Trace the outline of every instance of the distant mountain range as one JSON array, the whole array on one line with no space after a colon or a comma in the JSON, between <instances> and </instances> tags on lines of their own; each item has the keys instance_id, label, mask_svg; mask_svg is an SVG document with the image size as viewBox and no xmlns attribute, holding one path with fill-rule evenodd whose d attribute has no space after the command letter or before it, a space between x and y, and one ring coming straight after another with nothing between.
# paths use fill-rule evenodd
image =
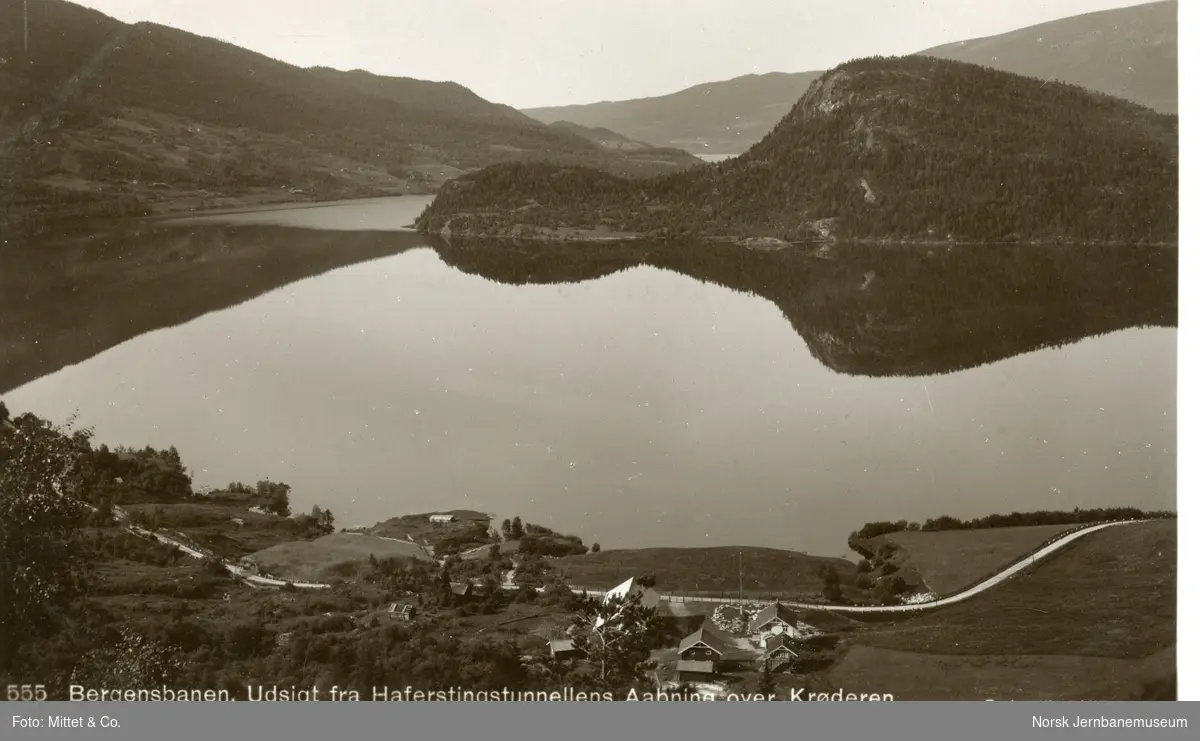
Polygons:
<instances>
[{"instance_id":1,"label":"distant mountain range","mask_svg":"<svg viewBox=\"0 0 1200 741\"><path fill-rule=\"evenodd\" d=\"M1064 18L995 36L954 43L928 49L918 54L979 64L1040 79L1062 81L1138 103L1164 113L1178 112L1177 0L1172 0ZM702 84L665 96L615 102L528 109L522 112L543 122L567 121L589 127L603 127L660 146L680 147L694 153L739 154L766 135L823 71L747 75L726 81Z\"/></svg>"},{"instance_id":2,"label":"distant mountain range","mask_svg":"<svg viewBox=\"0 0 1200 741\"><path fill-rule=\"evenodd\" d=\"M470 173L442 190L417 223L421 229L446 236L555 240L631 238L747 240L748 246L779 246L780 242L855 240L877 242L1174 243L1178 236L1178 118L1067 84L1039 80L968 63L921 56L863 59L843 64L819 77L771 132L740 157L638 183L593 169L538 163L505 163Z\"/></svg>"},{"instance_id":3,"label":"distant mountain range","mask_svg":"<svg viewBox=\"0 0 1200 741\"><path fill-rule=\"evenodd\" d=\"M29 52L24 51L23 0L0 0L0 179L4 211L52 210L54 214L136 213L151 209L155 202L192 194L199 205L220 205L221 197L255 191L292 192L320 198L431 191L446 180L476 168L503 161L537 160L593 166L615 174L636 177L671 171L700 162L683 152L657 148L633 151L604 146L565 127L549 127L509 107L486 101L460 85L319 68L302 69L217 40L150 23L127 24L63 0L29 0Z\"/></svg>"}]
</instances>

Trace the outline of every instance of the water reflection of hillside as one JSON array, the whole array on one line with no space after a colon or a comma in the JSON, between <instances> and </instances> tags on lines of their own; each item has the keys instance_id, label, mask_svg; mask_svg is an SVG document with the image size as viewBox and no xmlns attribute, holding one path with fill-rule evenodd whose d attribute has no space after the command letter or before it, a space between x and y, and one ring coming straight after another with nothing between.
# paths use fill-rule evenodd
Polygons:
<instances>
[{"instance_id":1,"label":"water reflection of hillside","mask_svg":"<svg viewBox=\"0 0 1200 741\"><path fill-rule=\"evenodd\" d=\"M0 393L83 360L143 333L184 323L204 314L232 306L292 282L353 263L398 253L426 243L419 235L396 232L333 232L260 226L180 228L126 225L113 227L103 234L59 238L0 253Z\"/></svg>"},{"instance_id":2,"label":"water reflection of hillside","mask_svg":"<svg viewBox=\"0 0 1200 741\"><path fill-rule=\"evenodd\" d=\"M839 372L862 375L918 375L957 370L1135 325L1175 326L1177 319L1177 251L1163 248L1027 247L1001 246L945 249L839 246L822 255L803 250L759 252L731 246L665 245L660 243L536 245L438 243L437 253L452 268L509 284L581 282L639 265L650 265L759 296L776 303L820 362ZM125 225L107 232L0 251L0 393L78 362L143 333L173 326L328 270L430 244L428 237L402 232L335 232L268 226L157 227Z\"/></svg>"},{"instance_id":3,"label":"water reflection of hillside","mask_svg":"<svg viewBox=\"0 0 1200 741\"><path fill-rule=\"evenodd\" d=\"M1174 248L1000 245L981 247L930 248L841 245L820 253L803 250L764 252L741 248L654 244L518 246L495 243L441 244L437 248L444 261L457 269L507 283L579 282L638 265L650 265L760 296L777 304L817 359L835 371L865 376L918 375L951 372L1108 332L1138 326L1175 326L1177 322L1177 252Z\"/></svg>"}]
</instances>

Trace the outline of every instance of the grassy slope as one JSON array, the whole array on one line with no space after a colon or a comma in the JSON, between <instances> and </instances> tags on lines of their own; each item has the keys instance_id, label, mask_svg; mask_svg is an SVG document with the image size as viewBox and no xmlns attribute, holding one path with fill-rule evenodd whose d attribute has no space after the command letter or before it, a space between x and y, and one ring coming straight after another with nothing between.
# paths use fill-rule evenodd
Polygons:
<instances>
[{"instance_id":1,"label":"grassy slope","mask_svg":"<svg viewBox=\"0 0 1200 741\"><path fill-rule=\"evenodd\" d=\"M1016 559L1026 554L1057 533L1075 526L1069 525L999 528L976 530L958 530L935 532L899 532L873 538L870 543L892 542L901 547L908 557L908 564L915 568L926 585L938 594L949 595L993 574Z\"/></svg>"},{"instance_id":2,"label":"grassy slope","mask_svg":"<svg viewBox=\"0 0 1200 741\"><path fill-rule=\"evenodd\" d=\"M767 134L821 72L748 75L725 81L701 84L664 96L615 102L530 109L523 112L548 124L562 120L584 126L611 129L625 136L663 146L679 147L693 153L740 153Z\"/></svg>"},{"instance_id":3,"label":"grassy slope","mask_svg":"<svg viewBox=\"0 0 1200 741\"><path fill-rule=\"evenodd\" d=\"M1174 0L1075 16L988 37L952 43L925 50L921 54L985 65L1027 76L1065 81L1142 104L1164 113L1177 112L1177 4ZM695 153L741 153L767 134L821 71L746 76L695 86L669 95L641 99L525 110L528 115L546 123L563 120L591 127L607 127L628 136L665 146L679 146Z\"/></svg>"},{"instance_id":4,"label":"grassy slope","mask_svg":"<svg viewBox=\"0 0 1200 741\"><path fill-rule=\"evenodd\" d=\"M970 600L894 626L883 627L862 636L862 642L873 646L935 654L1056 654L1142 658L1175 643L1176 522L1154 521L1106 529L1070 544L1057 556Z\"/></svg>"},{"instance_id":5,"label":"grassy slope","mask_svg":"<svg viewBox=\"0 0 1200 741\"><path fill-rule=\"evenodd\" d=\"M160 527L169 532L181 532L194 542L207 547L223 558L238 558L297 538L296 529L287 518L250 512L247 504L234 504L188 502L182 503L122 505L130 513L141 512L149 518L156 509L160 514ZM235 518L242 521L242 526L234 522Z\"/></svg>"},{"instance_id":6,"label":"grassy slope","mask_svg":"<svg viewBox=\"0 0 1200 741\"><path fill-rule=\"evenodd\" d=\"M855 645L825 678L832 687L845 687L846 691L890 693L898 700L1044 700L1083 699L1103 700L1132 699L1144 684L1174 672L1174 651L1168 650L1143 660L1056 655L987 656L945 656L912 653Z\"/></svg>"},{"instance_id":7,"label":"grassy slope","mask_svg":"<svg viewBox=\"0 0 1200 741\"><path fill-rule=\"evenodd\" d=\"M1078 15L993 36L948 44L925 50L921 54L985 65L1027 76L1059 80L1132 101L1164 113L1176 113L1178 106L1178 1L1171 0Z\"/></svg>"},{"instance_id":8,"label":"grassy slope","mask_svg":"<svg viewBox=\"0 0 1200 741\"><path fill-rule=\"evenodd\" d=\"M566 581L572 585L598 589L611 588L631 577L652 574L656 577L656 590L671 592L700 592L736 594L738 590L738 552L742 553L743 587L747 597L773 595L788 597L821 592L823 582L819 570L823 565L831 565L837 570L846 594L853 594L854 565L842 559L812 556L794 551L754 547L729 546L706 548L656 548L603 551L598 553L562 558L551 563L564 571Z\"/></svg>"},{"instance_id":9,"label":"grassy slope","mask_svg":"<svg viewBox=\"0 0 1200 741\"><path fill-rule=\"evenodd\" d=\"M823 677L834 686L865 686L880 692L893 692L900 699L1113 699L1136 696L1148 686L1168 681L1174 672L1176 548L1176 522L1139 523L1105 530L1078 541L1053 558L974 599L908 621L863 626L843 660Z\"/></svg>"},{"instance_id":10,"label":"grassy slope","mask_svg":"<svg viewBox=\"0 0 1200 741\"><path fill-rule=\"evenodd\" d=\"M338 567L348 564L366 563L372 554L378 559L395 557L433 560L422 548L414 544L354 533L336 533L311 541L295 541L278 544L249 556L265 571L278 577L295 581L319 581L330 577Z\"/></svg>"}]
</instances>

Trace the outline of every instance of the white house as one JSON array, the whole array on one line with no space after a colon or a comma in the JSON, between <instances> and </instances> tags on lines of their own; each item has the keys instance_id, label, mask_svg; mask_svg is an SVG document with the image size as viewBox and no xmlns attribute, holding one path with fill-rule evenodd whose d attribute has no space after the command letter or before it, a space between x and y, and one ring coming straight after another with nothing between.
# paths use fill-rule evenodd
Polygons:
<instances>
[{"instance_id":1,"label":"white house","mask_svg":"<svg viewBox=\"0 0 1200 741\"><path fill-rule=\"evenodd\" d=\"M766 649L768 640L773 636L785 635L791 638L795 638L812 633L811 628L800 621L798 615L788 608L777 602L761 610L750 623L749 632L752 636L757 635L761 646Z\"/></svg>"},{"instance_id":2,"label":"white house","mask_svg":"<svg viewBox=\"0 0 1200 741\"><path fill-rule=\"evenodd\" d=\"M612 600L623 600L630 594L639 595L638 604L646 608L657 609L661 596L652 588L636 584L635 579L631 577L607 592L600 601L606 603ZM603 625L603 618L597 617L596 627Z\"/></svg>"},{"instance_id":3,"label":"white house","mask_svg":"<svg viewBox=\"0 0 1200 741\"><path fill-rule=\"evenodd\" d=\"M429 517L429 522L436 524L448 524L456 521L457 517L451 514L434 514Z\"/></svg>"}]
</instances>

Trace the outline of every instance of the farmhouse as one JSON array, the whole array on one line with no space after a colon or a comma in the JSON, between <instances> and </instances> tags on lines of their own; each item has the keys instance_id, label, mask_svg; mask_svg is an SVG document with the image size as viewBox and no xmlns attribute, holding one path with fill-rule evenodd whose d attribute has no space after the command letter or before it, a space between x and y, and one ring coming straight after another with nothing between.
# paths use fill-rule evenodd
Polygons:
<instances>
[{"instance_id":1,"label":"farmhouse","mask_svg":"<svg viewBox=\"0 0 1200 741\"><path fill-rule=\"evenodd\" d=\"M586 658L585 652L575 646L572 640L566 639L552 640L548 642L549 651L552 659L559 660L565 660Z\"/></svg>"},{"instance_id":2,"label":"farmhouse","mask_svg":"<svg viewBox=\"0 0 1200 741\"><path fill-rule=\"evenodd\" d=\"M457 599L467 599L475 596L474 591L474 584L467 582L450 582L450 593Z\"/></svg>"},{"instance_id":3,"label":"farmhouse","mask_svg":"<svg viewBox=\"0 0 1200 741\"><path fill-rule=\"evenodd\" d=\"M429 521L434 524L449 524L457 521L457 517L452 514L434 514L429 517Z\"/></svg>"},{"instance_id":4,"label":"farmhouse","mask_svg":"<svg viewBox=\"0 0 1200 741\"><path fill-rule=\"evenodd\" d=\"M772 635L766 639L764 647L766 649L763 658L763 662L770 670L776 670L789 664L799 656L792 639L786 634Z\"/></svg>"},{"instance_id":5,"label":"farmhouse","mask_svg":"<svg viewBox=\"0 0 1200 741\"><path fill-rule=\"evenodd\" d=\"M750 624L748 632L752 635L758 635L759 644L765 648L770 637L777 635L784 635L795 638L805 631L801 629L802 624L796 614L788 608L777 602L759 612Z\"/></svg>"},{"instance_id":6,"label":"farmhouse","mask_svg":"<svg viewBox=\"0 0 1200 741\"><path fill-rule=\"evenodd\" d=\"M680 641L678 653L682 661L704 661L719 662L726 649L726 645L706 624Z\"/></svg>"}]
</instances>

